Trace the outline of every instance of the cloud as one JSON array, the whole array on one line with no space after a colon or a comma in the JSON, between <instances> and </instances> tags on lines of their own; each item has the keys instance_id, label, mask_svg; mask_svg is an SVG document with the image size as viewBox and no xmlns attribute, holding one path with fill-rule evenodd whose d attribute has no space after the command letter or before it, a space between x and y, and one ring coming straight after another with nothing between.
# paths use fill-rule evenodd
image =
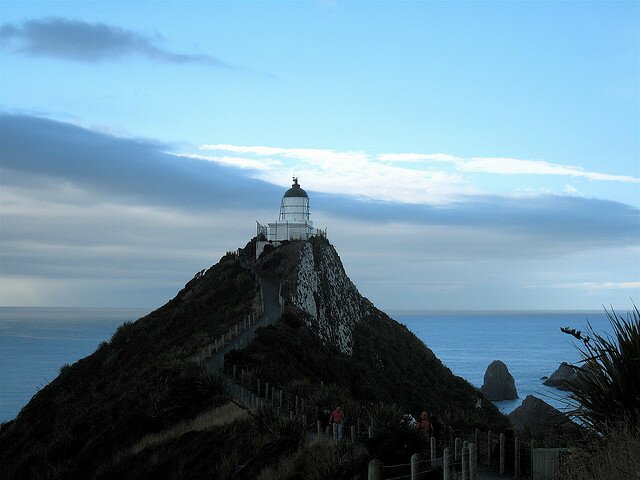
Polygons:
<instances>
[{"instance_id":1,"label":"cloud","mask_svg":"<svg viewBox=\"0 0 640 480\"><path fill-rule=\"evenodd\" d=\"M247 162L243 156L204 156L207 160L169 153L173 147L153 140L124 138L85 129L74 125L26 115L2 114L0 125L3 186L30 189L48 189L55 183L57 194L73 195L80 203L87 202L81 191L90 191L95 200L179 208L192 211L205 211L216 208L262 210L268 205L276 213L283 190L289 187L289 167L293 173L306 172L303 186L312 196L312 209L338 217L383 223L466 226L515 231L520 234L549 238L548 249L562 241L578 245L595 244L635 244L640 221L637 208L611 201L560 195L543 195L523 197L476 194L469 192L458 178L428 174L416 175L410 170L397 167L373 167L362 152L339 152L310 149L278 149L259 147L239 147L245 150L258 148L262 155ZM426 184L445 183L432 188L450 188L457 193L446 203L419 203L435 193L422 191ZM287 161L288 156L305 160L296 172ZM381 190L382 199L368 196L373 186ZM389 198L415 200L411 203L389 202Z\"/></svg>"},{"instance_id":2,"label":"cloud","mask_svg":"<svg viewBox=\"0 0 640 480\"><path fill-rule=\"evenodd\" d=\"M242 245L255 233L255 220L266 222L276 219L279 202L289 179L277 178L278 185L254 177L268 171L275 179L278 169L290 167L288 155L304 156L307 170L324 168L325 150L260 150L264 155L254 156L238 151L203 159L176 155L172 145L149 139L123 138L56 121L25 115L2 114L0 121L2 220L2 303L16 305L153 306L167 300L195 272L214 263L226 251ZM321 192L308 187L315 224L329 229L329 239L336 245L352 278L377 304L395 308L514 308L548 304L552 295L556 306L574 307L576 302L565 304L567 289L522 291L528 284L542 285L578 283L605 284L610 279L637 279L639 209L612 201L557 195L540 195L526 198L471 194L457 196L447 203L404 203L364 198L357 193L365 184L349 189L349 177L340 193ZM346 158L358 165L348 173L356 176L358 168L374 169L362 152L332 152L327 165L336 169ZM610 302L617 291L627 299L629 290L609 288L595 306ZM579 276L574 273L587 267L590 271ZM244 164L244 156L259 163ZM594 296L599 290L581 289Z\"/></svg>"},{"instance_id":3,"label":"cloud","mask_svg":"<svg viewBox=\"0 0 640 480\"><path fill-rule=\"evenodd\" d=\"M572 283L562 284L556 285L556 287L563 288L579 288L591 290L608 290L631 289L638 291L640 294L640 282L636 281L628 281L626 282L604 282L598 283L594 282Z\"/></svg>"},{"instance_id":4,"label":"cloud","mask_svg":"<svg viewBox=\"0 0 640 480\"><path fill-rule=\"evenodd\" d=\"M196 154L176 154L176 156L181 157L205 160L222 165L236 167L241 169L254 170L267 170L277 165L280 165L281 162L269 160L257 160L240 157L218 156L211 156Z\"/></svg>"},{"instance_id":5,"label":"cloud","mask_svg":"<svg viewBox=\"0 0 640 480\"><path fill-rule=\"evenodd\" d=\"M131 30L101 23L92 23L55 17L51 18L25 21L20 25L4 24L0 30L0 38L4 45L17 52L32 56L61 58L67 60L91 63L134 54L142 55L156 61L180 64L201 64L222 67L234 67L210 55L174 53L157 45L159 39L153 39Z\"/></svg>"},{"instance_id":6,"label":"cloud","mask_svg":"<svg viewBox=\"0 0 640 480\"><path fill-rule=\"evenodd\" d=\"M576 177L582 177L596 181L614 181L628 183L640 183L640 179L631 176L604 174L604 173L586 171L578 167L572 166L553 164L545 161L531 160L525 160L509 158L479 158L476 157L460 162L458 169L463 172L486 173L492 173L506 175L524 174L533 175L554 175Z\"/></svg>"},{"instance_id":7,"label":"cloud","mask_svg":"<svg viewBox=\"0 0 640 480\"><path fill-rule=\"evenodd\" d=\"M264 164L256 178L284 186L283 180L295 174L304 179L307 186L315 191L333 194L344 194L355 197L393 202L443 204L452 200L461 195L476 193L476 189L467 183L459 174L442 171L417 170L377 161L364 151L350 151L344 152L328 149L282 148L263 146L240 146L224 144L206 144L199 148L207 151L230 152L235 154L252 155L246 159L280 159L278 163Z\"/></svg>"},{"instance_id":8,"label":"cloud","mask_svg":"<svg viewBox=\"0 0 640 480\"><path fill-rule=\"evenodd\" d=\"M0 125L3 183L31 187L38 183L45 184L53 179L72 187L81 187L101 196L109 196L128 203L135 202L201 210L216 207L254 207L256 197L278 197L280 189L273 185L246 177L236 169L187 157L178 157L167 152L172 147L153 140L122 138L89 130L70 124L24 115L2 114Z\"/></svg>"},{"instance_id":9,"label":"cloud","mask_svg":"<svg viewBox=\"0 0 640 480\"><path fill-rule=\"evenodd\" d=\"M442 153L429 154L415 153L386 153L375 155L362 151L348 151L344 152L328 149L285 148L266 146L245 146L225 144L207 144L199 146L201 150L221 153L207 158L211 161L225 163L225 153L235 154L234 160L239 165L252 163L258 172L255 177L272 183L284 185L282 179L295 174L305 179L305 184L316 191L333 194L346 193L351 196L392 202L445 205L471 195L492 194L477 187L469 174L520 175L538 176L547 175L585 178L591 181L611 181L636 184L640 183L640 179L628 176L586 171L578 167L554 164L545 161L495 157L478 157L464 158ZM526 189L513 191L512 195L521 195ZM571 194L578 191L563 190L556 193ZM544 190L538 186L529 196Z\"/></svg>"},{"instance_id":10,"label":"cloud","mask_svg":"<svg viewBox=\"0 0 640 480\"><path fill-rule=\"evenodd\" d=\"M387 153L385 154L381 154L377 157L380 161L387 162L418 162L428 160L447 162L455 162L460 160L460 158L447 154L438 153L434 154L404 153Z\"/></svg>"}]
</instances>

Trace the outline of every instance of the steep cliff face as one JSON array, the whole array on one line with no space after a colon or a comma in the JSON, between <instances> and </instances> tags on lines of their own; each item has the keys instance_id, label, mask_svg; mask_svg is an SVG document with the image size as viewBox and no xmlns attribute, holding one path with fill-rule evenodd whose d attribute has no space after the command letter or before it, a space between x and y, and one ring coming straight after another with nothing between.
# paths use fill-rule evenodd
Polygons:
<instances>
[{"instance_id":1,"label":"steep cliff face","mask_svg":"<svg viewBox=\"0 0 640 480\"><path fill-rule=\"evenodd\" d=\"M357 289L346 274L337 252L328 242L322 239L315 239L314 241L301 243L295 247L297 249L298 263L294 268L294 273L286 278L280 278L284 300L309 313L309 325L319 336L325 344L337 346L343 354L351 354L353 350L353 330L355 325L371 315L371 304L361 297Z\"/></svg>"},{"instance_id":2,"label":"steep cliff face","mask_svg":"<svg viewBox=\"0 0 640 480\"><path fill-rule=\"evenodd\" d=\"M379 401L398 404L413 409L429 409L440 415L448 415L453 409L474 413L473 406L479 392L466 381L456 376L409 330L378 309L360 294L347 275L336 250L325 238L315 237L309 241L286 243L257 259L255 267L260 276L280 285L283 300L290 313L289 319L259 334L255 342L242 352L237 352L230 361L238 367L256 371L267 381L282 384L304 378L314 383L335 383L354 398L363 402ZM500 422L500 416L492 405L488 404L484 417Z\"/></svg>"}]
</instances>

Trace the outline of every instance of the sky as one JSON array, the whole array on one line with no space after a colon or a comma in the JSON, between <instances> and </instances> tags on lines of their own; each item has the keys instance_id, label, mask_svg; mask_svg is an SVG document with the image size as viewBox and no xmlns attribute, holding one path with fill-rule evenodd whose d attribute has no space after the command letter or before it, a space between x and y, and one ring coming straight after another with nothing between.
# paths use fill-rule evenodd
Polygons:
<instances>
[{"instance_id":1,"label":"sky","mask_svg":"<svg viewBox=\"0 0 640 480\"><path fill-rule=\"evenodd\" d=\"M0 304L6 306L157 307L169 300L195 273L216 263L225 252L244 246L255 233L255 222L276 221L281 198L295 174L310 197L313 221L327 231L350 276L362 294L386 311L453 310L600 310L604 304L623 311L640 302L640 10L638 2L267 2L5 2L0 3L0 187Z\"/></svg>"}]
</instances>

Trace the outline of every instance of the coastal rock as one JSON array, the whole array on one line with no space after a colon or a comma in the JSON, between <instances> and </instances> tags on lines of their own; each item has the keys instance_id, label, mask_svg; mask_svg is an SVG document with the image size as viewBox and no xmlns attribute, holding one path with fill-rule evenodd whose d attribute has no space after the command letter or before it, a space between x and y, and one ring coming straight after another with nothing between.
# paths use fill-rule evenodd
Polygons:
<instances>
[{"instance_id":1,"label":"coastal rock","mask_svg":"<svg viewBox=\"0 0 640 480\"><path fill-rule=\"evenodd\" d=\"M566 362L562 362L557 370L547 379L543 383L544 385L557 388L557 389L567 391L570 389L565 385L569 382L575 380L576 376L576 372L575 368Z\"/></svg>"},{"instance_id":2,"label":"coastal rock","mask_svg":"<svg viewBox=\"0 0 640 480\"><path fill-rule=\"evenodd\" d=\"M508 415L508 417L516 431L521 432L528 430L532 435L540 437L558 437L569 434L569 435L578 434L580 429L577 425L567 419L567 417L561 412L537 397L528 394L521 405Z\"/></svg>"},{"instance_id":3,"label":"coastal rock","mask_svg":"<svg viewBox=\"0 0 640 480\"><path fill-rule=\"evenodd\" d=\"M514 399L518 397L513 376L509 372L507 367L501 360L494 360L488 367L484 376L484 381L481 390L485 397L492 401L498 401Z\"/></svg>"}]
</instances>

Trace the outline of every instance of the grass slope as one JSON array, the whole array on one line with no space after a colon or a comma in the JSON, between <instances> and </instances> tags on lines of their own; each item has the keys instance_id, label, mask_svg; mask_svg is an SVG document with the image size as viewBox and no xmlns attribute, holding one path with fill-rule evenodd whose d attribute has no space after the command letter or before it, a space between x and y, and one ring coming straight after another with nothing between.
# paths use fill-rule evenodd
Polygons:
<instances>
[{"instance_id":1,"label":"grass slope","mask_svg":"<svg viewBox=\"0 0 640 480\"><path fill-rule=\"evenodd\" d=\"M207 374L204 367L188 360L202 347L213 342L252 309L257 291L254 278L235 255L225 255L218 264L192 280L167 304L134 323L124 323L114 334L110 342L105 342L91 355L61 369L59 376L35 395L15 419L2 425L0 432L0 478L91 478L103 465L144 436L224 402L223 390L214 378Z\"/></svg>"}]
</instances>

